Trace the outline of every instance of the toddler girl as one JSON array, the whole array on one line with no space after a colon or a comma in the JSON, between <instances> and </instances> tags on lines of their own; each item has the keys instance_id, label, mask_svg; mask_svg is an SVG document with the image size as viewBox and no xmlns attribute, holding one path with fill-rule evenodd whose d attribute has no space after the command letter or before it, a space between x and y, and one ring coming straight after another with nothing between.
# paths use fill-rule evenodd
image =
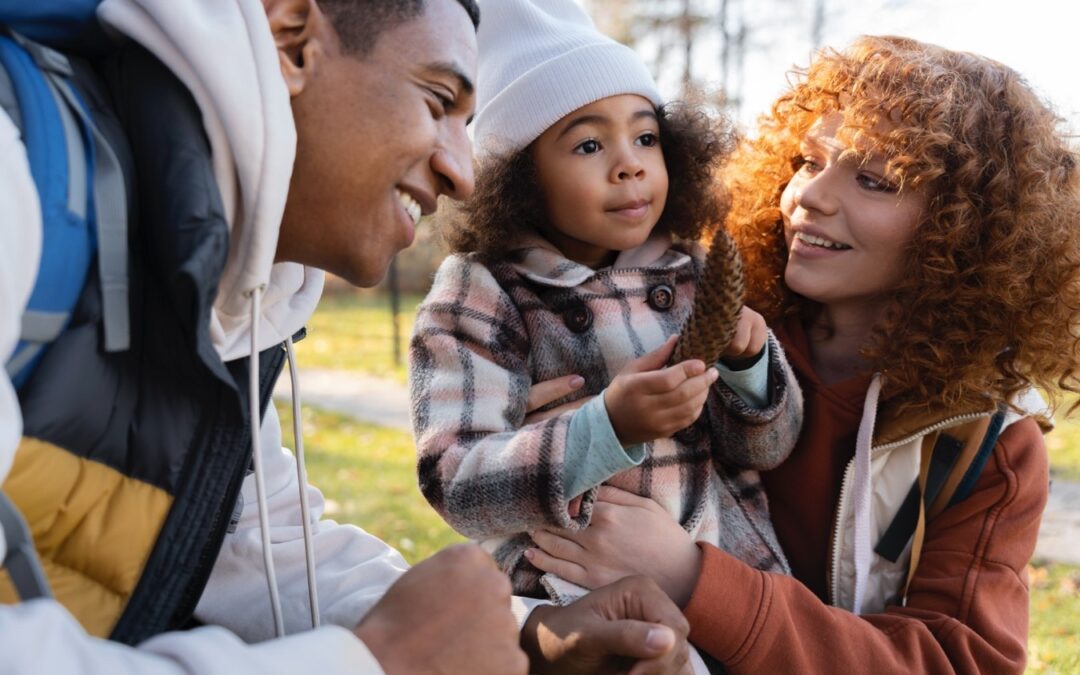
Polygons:
<instances>
[{"instance_id":1,"label":"toddler girl","mask_svg":"<svg viewBox=\"0 0 1080 675\"><path fill-rule=\"evenodd\" d=\"M664 105L645 66L632 50L599 34L574 1L502 0L486 3L479 33L479 104L474 137L480 160L475 197L464 207L465 220L444 234L455 254L447 258L418 314L411 349L411 396L421 490L434 507L457 531L482 541L513 579L516 592L569 601L580 589L549 574L545 578L524 558L533 528L584 528L604 507L593 503L603 482L656 500L696 539L716 544L759 569L787 572L787 563L775 539L756 470L775 467L791 450L800 426L801 398L791 372L759 316L746 309L720 372L695 359L664 368L692 303L704 256L694 240L724 217L725 204L712 185L713 170L734 144L730 135L687 106ZM583 377L582 386L545 420L526 419L530 385L572 374ZM677 602L692 590L658 581ZM692 564L696 548L669 553ZM564 404L592 396L581 407Z\"/></svg>"}]
</instances>

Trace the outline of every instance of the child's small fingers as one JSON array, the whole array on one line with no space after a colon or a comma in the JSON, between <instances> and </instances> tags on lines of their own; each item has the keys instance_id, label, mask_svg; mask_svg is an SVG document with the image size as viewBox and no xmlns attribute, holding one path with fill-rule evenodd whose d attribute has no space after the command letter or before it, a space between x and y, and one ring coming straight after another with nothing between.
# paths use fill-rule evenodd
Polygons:
<instances>
[{"instance_id":1,"label":"child's small fingers","mask_svg":"<svg viewBox=\"0 0 1080 675\"><path fill-rule=\"evenodd\" d=\"M654 396L668 394L688 379L684 369L680 367L674 367L630 376L637 391L643 394Z\"/></svg>"},{"instance_id":2,"label":"child's small fingers","mask_svg":"<svg viewBox=\"0 0 1080 675\"><path fill-rule=\"evenodd\" d=\"M579 585L585 585L586 571L581 565L551 556L540 548L529 548L524 551L525 558L535 567L541 571L554 574L566 580Z\"/></svg>"},{"instance_id":3,"label":"child's small fingers","mask_svg":"<svg viewBox=\"0 0 1080 675\"><path fill-rule=\"evenodd\" d=\"M537 546L547 553L557 558L573 560L580 556L584 549L577 543L569 538L545 529L537 529L530 532L530 537Z\"/></svg>"},{"instance_id":4,"label":"child's small fingers","mask_svg":"<svg viewBox=\"0 0 1080 675\"><path fill-rule=\"evenodd\" d=\"M757 354L763 349L768 338L768 330L767 326L762 318L758 315L758 320L753 323L750 336L747 347L747 356L752 356Z\"/></svg>"},{"instance_id":5,"label":"child's small fingers","mask_svg":"<svg viewBox=\"0 0 1080 675\"><path fill-rule=\"evenodd\" d=\"M732 357L740 356L746 352L751 336L752 328L746 321L740 321L732 338L724 352L725 356Z\"/></svg>"},{"instance_id":6,"label":"child's small fingers","mask_svg":"<svg viewBox=\"0 0 1080 675\"><path fill-rule=\"evenodd\" d=\"M704 373L707 368L706 364L700 359L691 359L675 364L675 368L682 368L685 375L688 378L696 377Z\"/></svg>"},{"instance_id":7,"label":"child's small fingers","mask_svg":"<svg viewBox=\"0 0 1080 675\"><path fill-rule=\"evenodd\" d=\"M710 368L696 376L680 382L671 390L655 395L655 404L660 406L667 407L677 406L707 394L719 373L715 369Z\"/></svg>"}]
</instances>

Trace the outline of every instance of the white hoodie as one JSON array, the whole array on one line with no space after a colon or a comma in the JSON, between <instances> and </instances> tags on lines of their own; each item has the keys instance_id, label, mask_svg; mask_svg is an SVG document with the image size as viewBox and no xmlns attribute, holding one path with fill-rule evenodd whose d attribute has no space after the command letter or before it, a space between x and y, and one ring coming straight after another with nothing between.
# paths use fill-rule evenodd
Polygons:
<instances>
[{"instance_id":1,"label":"white hoodie","mask_svg":"<svg viewBox=\"0 0 1080 675\"><path fill-rule=\"evenodd\" d=\"M262 558L254 483L249 475L242 488L244 508L237 530L227 536L195 616L212 627L160 635L133 649L88 636L63 607L48 599L0 607L0 650L3 673L298 673L382 673L375 659L350 630L408 566L398 552L356 527L319 520L323 510L322 494L310 487L322 627L311 631L295 458L281 446L279 419L272 405L263 421L260 434L275 564L288 638L272 641L273 627ZM230 222L231 250L215 306L211 329L214 344L225 361L250 354L250 289L265 289L258 333L260 351L281 342L305 324L322 294L322 272L298 265L272 263L295 154L295 131L288 95L262 4L256 0L105 0L98 12L104 22L143 45L171 69L191 91L200 108L213 152L216 178ZM40 211L22 145L10 120L0 112L0 245L0 355L6 361L17 340L19 319L33 284L40 248ZM11 382L0 374L0 482L7 475L21 431L21 418Z\"/></svg>"}]
</instances>

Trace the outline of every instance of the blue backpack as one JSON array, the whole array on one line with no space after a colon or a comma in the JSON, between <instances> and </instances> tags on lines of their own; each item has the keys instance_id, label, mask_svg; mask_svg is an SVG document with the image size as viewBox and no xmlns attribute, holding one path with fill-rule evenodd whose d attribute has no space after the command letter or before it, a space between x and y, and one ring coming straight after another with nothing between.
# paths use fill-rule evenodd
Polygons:
<instances>
[{"instance_id":1,"label":"blue backpack","mask_svg":"<svg viewBox=\"0 0 1080 675\"><path fill-rule=\"evenodd\" d=\"M20 341L5 367L17 389L30 378L45 350L65 329L96 259L101 285L106 351L125 351L129 345L129 328L127 270L127 198L123 173L115 153L95 124L80 90L82 84L68 57L13 30L16 26L44 39L65 44L102 44L91 37L99 31L92 11L98 0L43 3L16 3L0 0L0 105L22 132L32 176L39 195L43 226L42 253L35 284L22 319Z\"/></svg>"},{"instance_id":2,"label":"blue backpack","mask_svg":"<svg viewBox=\"0 0 1080 675\"><path fill-rule=\"evenodd\" d=\"M85 85L66 55L31 39L46 41L59 48L99 54L109 45L94 17L98 0L50 0L32 3L16 0L0 0L0 105L21 132L41 208L43 233L41 257L32 293L22 317L20 340L5 367L17 389L28 380L48 345L63 333L84 287L96 256L101 285L106 351L126 351L130 341L127 269L127 197L123 173L115 153L95 124L79 88ZM22 598L52 597L27 528L16 506L0 490L0 522L8 545L2 564Z\"/></svg>"}]
</instances>

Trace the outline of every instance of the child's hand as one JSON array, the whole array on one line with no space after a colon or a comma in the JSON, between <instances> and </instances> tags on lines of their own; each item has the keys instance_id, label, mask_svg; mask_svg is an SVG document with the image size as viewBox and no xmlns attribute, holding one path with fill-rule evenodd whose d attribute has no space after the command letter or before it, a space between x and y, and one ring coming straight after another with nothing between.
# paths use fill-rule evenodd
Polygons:
<instances>
[{"instance_id":1,"label":"child's hand","mask_svg":"<svg viewBox=\"0 0 1080 675\"><path fill-rule=\"evenodd\" d=\"M710 386L715 382L719 374L714 368L709 368L700 360L688 360L664 369L672 353L677 338L673 335L659 348L629 363L613 380L604 393L604 402L613 428L620 442L627 446L670 436L693 423L699 416L707 398Z\"/></svg>"},{"instance_id":2,"label":"child's hand","mask_svg":"<svg viewBox=\"0 0 1080 675\"><path fill-rule=\"evenodd\" d=\"M740 359L753 357L760 353L767 338L767 328L764 318L759 313L745 306L741 309L734 336L722 355L726 359Z\"/></svg>"}]
</instances>

